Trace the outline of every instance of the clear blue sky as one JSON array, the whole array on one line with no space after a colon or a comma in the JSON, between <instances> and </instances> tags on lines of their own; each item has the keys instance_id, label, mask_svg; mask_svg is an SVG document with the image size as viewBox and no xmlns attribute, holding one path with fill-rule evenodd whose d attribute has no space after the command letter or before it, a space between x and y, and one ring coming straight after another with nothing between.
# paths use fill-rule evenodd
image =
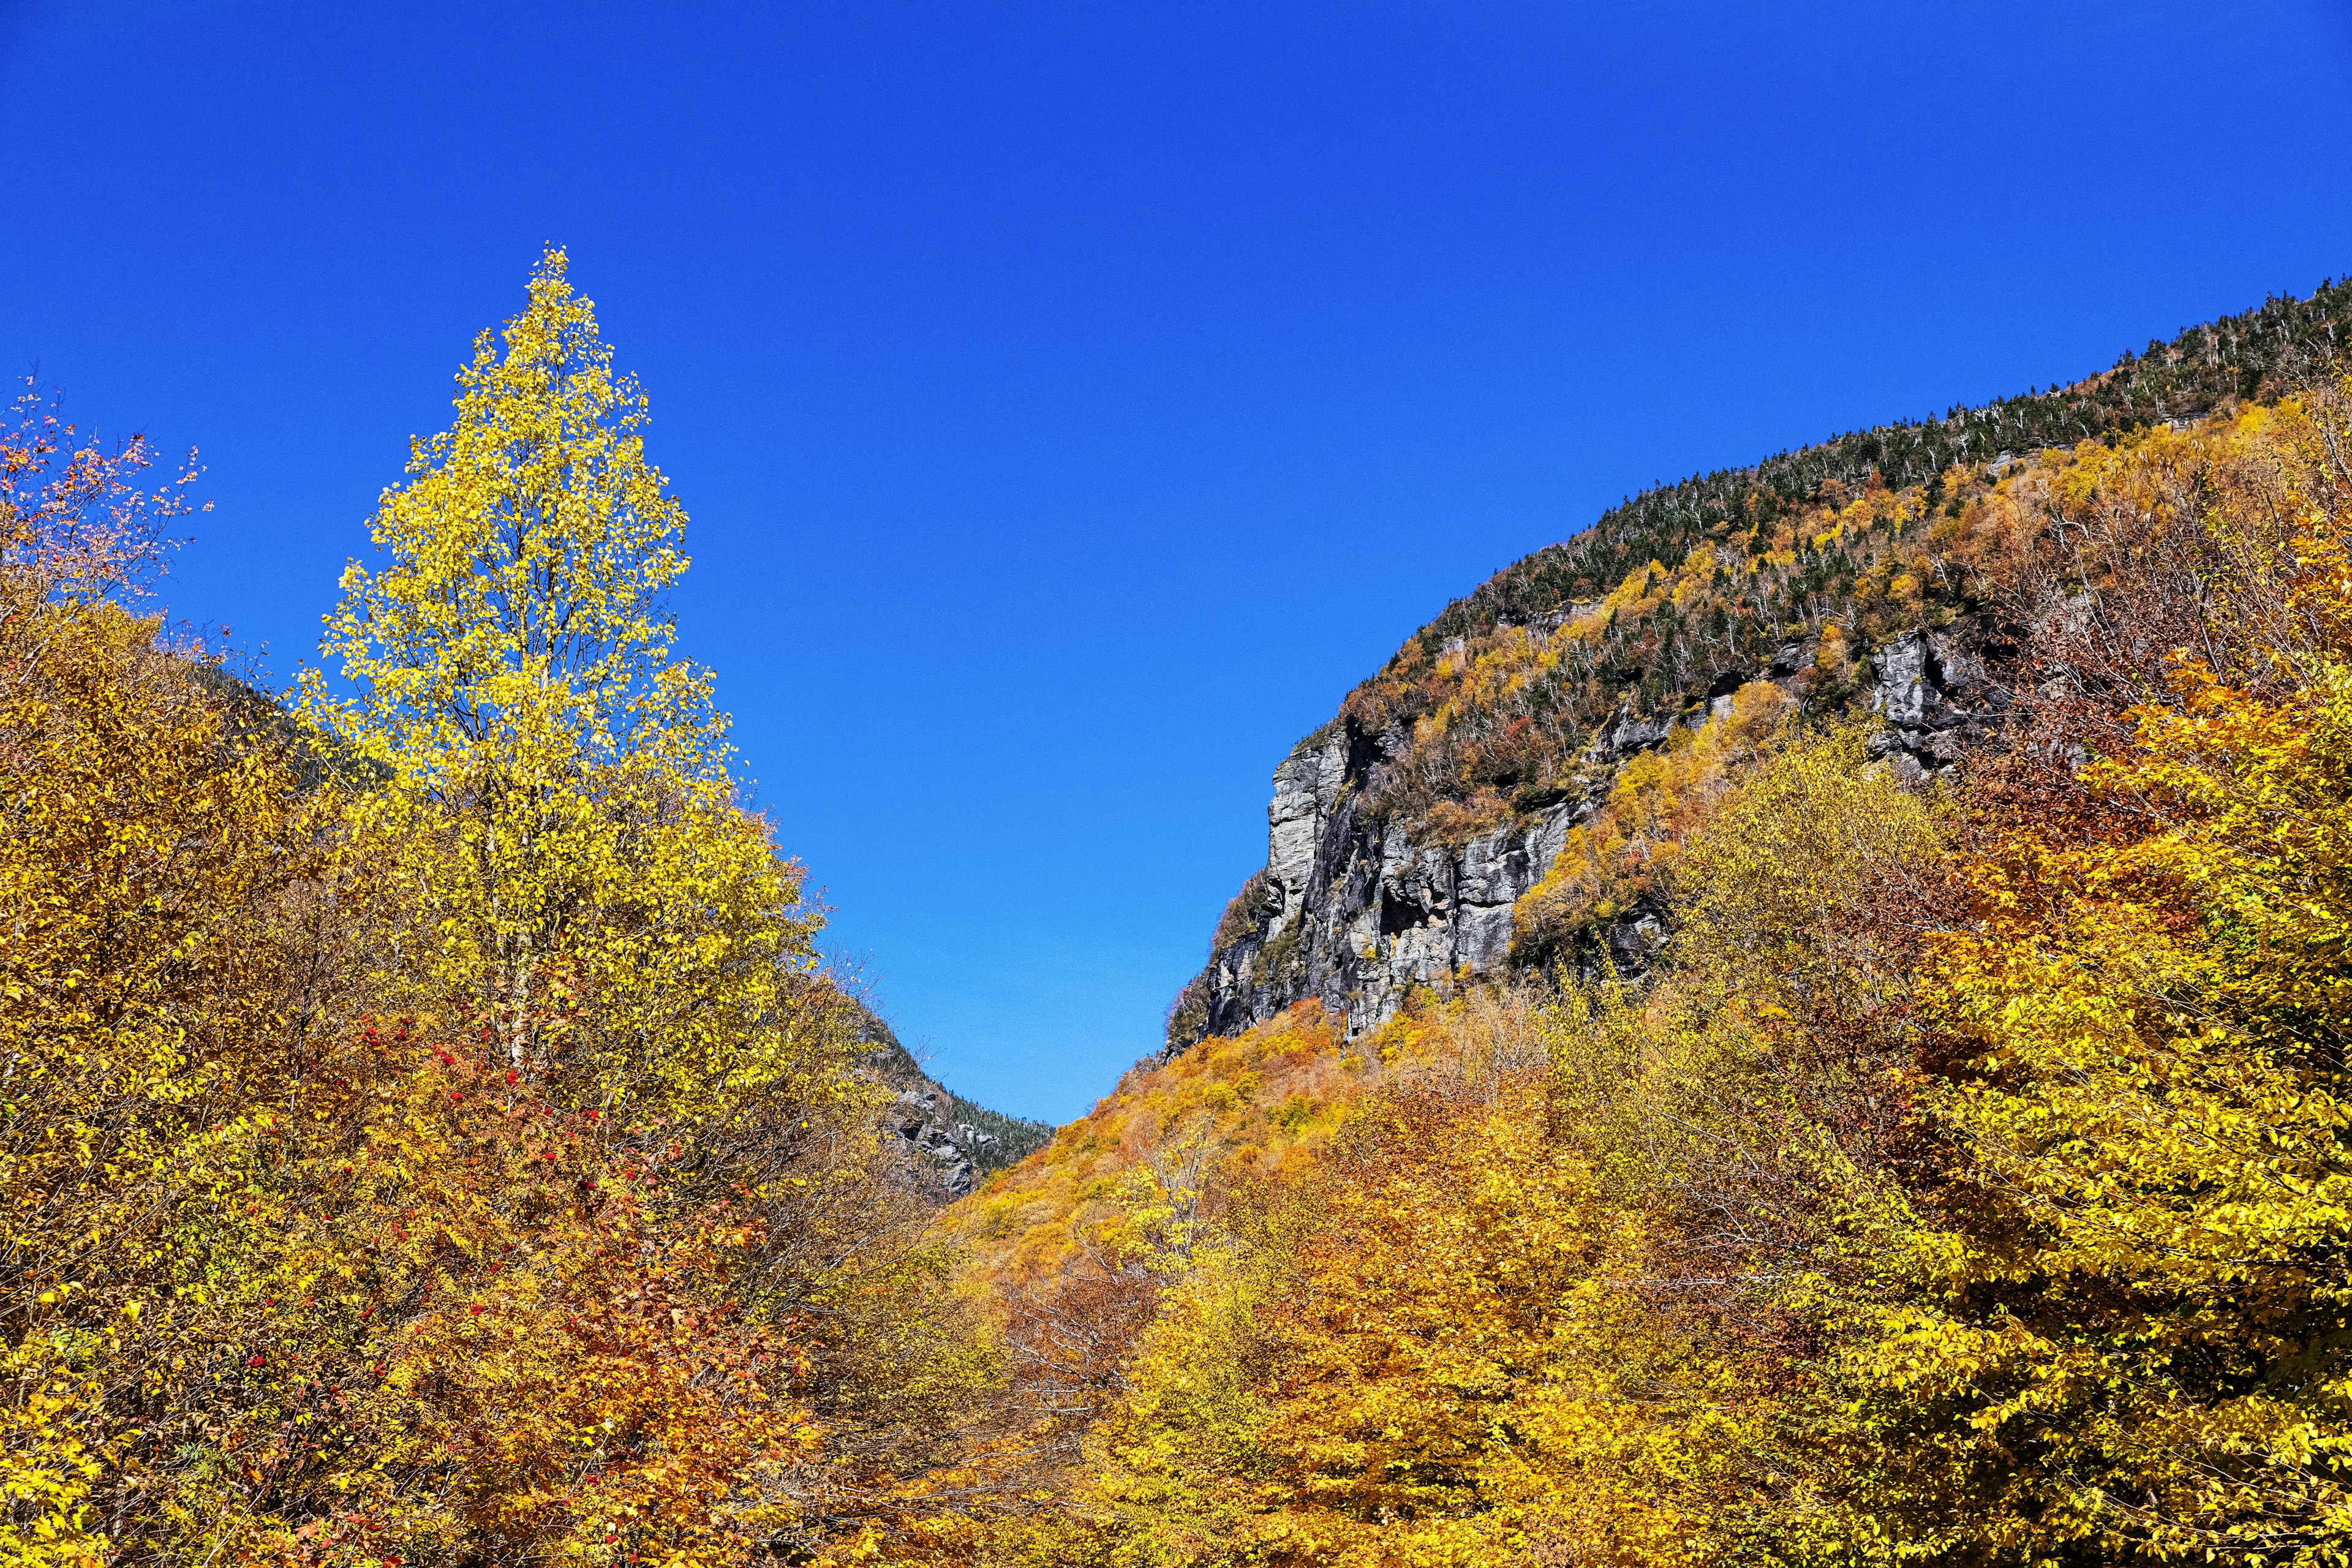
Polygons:
<instances>
[{"instance_id":1,"label":"clear blue sky","mask_svg":"<svg viewBox=\"0 0 2352 1568\"><path fill-rule=\"evenodd\" d=\"M202 447L215 506L167 584L171 610L293 668L412 433L439 428L469 334L512 313L541 244L562 243L612 341L654 396L653 451L692 512L695 566L677 601L689 651L715 667L763 803L835 907L834 941L870 958L885 1009L955 1088L1007 1110L1066 1120L1157 1042L1163 1004L1199 963L1222 902L1262 857L1269 770L1410 632L1500 564L1575 531L1627 491L1854 426L2079 375L2182 325L2352 269L2352 25L2316 0L2005 5L1154 3L347 5L0 0L0 123L14 172L0 261L0 367L59 385L86 426Z\"/></svg>"}]
</instances>

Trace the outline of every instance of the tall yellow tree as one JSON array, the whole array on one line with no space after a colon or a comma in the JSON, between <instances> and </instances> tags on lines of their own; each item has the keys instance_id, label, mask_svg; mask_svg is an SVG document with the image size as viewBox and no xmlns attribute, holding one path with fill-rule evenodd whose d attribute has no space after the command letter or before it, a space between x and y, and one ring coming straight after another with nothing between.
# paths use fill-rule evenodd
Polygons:
<instances>
[{"instance_id":1,"label":"tall yellow tree","mask_svg":"<svg viewBox=\"0 0 2352 1568\"><path fill-rule=\"evenodd\" d=\"M680 658L665 595L686 569L684 510L645 451L646 399L599 337L591 303L570 289L563 253L551 249L531 274L527 307L498 333L482 332L457 379L455 423L413 447L406 482L384 492L372 523L380 562L351 566L322 644L350 682L341 695L317 671L305 679L305 710L388 776L351 802L351 833L415 913L385 993L400 1008L459 1018L550 1103L596 1115L596 1135L669 1171L662 1202L680 1211L723 1202L749 1230L729 1308L789 1333L822 1318L793 1389L825 1431L824 1453L793 1471L828 1530L890 1513L901 1482L934 1463L981 1363L911 1196L892 1180L871 1125L878 1091L849 1071L861 1016L817 967L798 871L736 799L727 729L707 671Z\"/></svg>"},{"instance_id":2,"label":"tall yellow tree","mask_svg":"<svg viewBox=\"0 0 2352 1568\"><path fill-rule=\"evenodd\" d=\"M803 1042L773 1026L795 973L808 969L814 921L798 910L798 868L776 858L761 824L735 805L725 716L714 707L710 674L678 657L665 594L686 569L684 510L644 450L648 401L598 335L592 304L569 288L564 252L551 248L531 274L528 307L498 334L484 331L458 374L454 425L413 445L406 482L384 491L371 526L383 563L350 565L321 650L340 661L352 695L334 696L318 670L305 675L305 710L394 778L356 813L361 830L396 859L425 920L413 964L432 1005L469 1005L517 1068L544 1071L555 1057L604 1100L650 1116L684 1114L786 1071ZM576 998L594 1024L563 1035Z\"/></svg>"}]
</instances>

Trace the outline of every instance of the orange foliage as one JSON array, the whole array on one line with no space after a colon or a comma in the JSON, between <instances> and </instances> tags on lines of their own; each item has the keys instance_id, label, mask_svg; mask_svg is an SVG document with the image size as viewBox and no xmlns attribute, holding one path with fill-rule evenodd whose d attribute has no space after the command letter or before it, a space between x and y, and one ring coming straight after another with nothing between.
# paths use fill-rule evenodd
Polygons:
<instances>
[{"instance_id":1,"label":"orange foliage","mask_svg":"<svg viewBox=\"0 0 2352 1568\"><path fill-rule=\"evenodd\" d=\"M992 1177L950 1214L950 1225L979 1279L1034 1284L1082 1265L1087 1248L1123 1219L1122 1183L1150 1158L1189 1135L1203 1140L1213 1152L1211 1186L1274 1169L1291 1147L1328 1129L1354 1099L1383 1075L1382 1047L1392 1051L1409 1020L1382 1038L1348 1043L1314 999L1235 1037L1212 1037L1169 1061L1138 1064L1088 1115L1061 1128L1049 1145Z\"/></svg>"},{"instance_id":2,"label":"orange foliage","mask_svg":"<svg viewBox=\"0 0 2352 1568\"><path fill-rule=\"evenodd\" d=\"M367 1026L322 1062L291 1112L254 1128L255 1152L285 1184L276 1266L191 1323L190 1352L212 1363L218 1397L200 1439L219 1455L220 1502L284 1523L247 1544L249 1554L296 1561L415 1552L451 1558L731 1563L791 1520L761 1474L808 1450L817 1434L782 1391L795 1367L773 1331L745 1321L730 1289L758 1233L722 1206L667 1217L665 1163L676 1150L615 1134L595 1114L549 1106L476 1041L444 1046L426 1030Z\"/></svg>"}]
</instances>

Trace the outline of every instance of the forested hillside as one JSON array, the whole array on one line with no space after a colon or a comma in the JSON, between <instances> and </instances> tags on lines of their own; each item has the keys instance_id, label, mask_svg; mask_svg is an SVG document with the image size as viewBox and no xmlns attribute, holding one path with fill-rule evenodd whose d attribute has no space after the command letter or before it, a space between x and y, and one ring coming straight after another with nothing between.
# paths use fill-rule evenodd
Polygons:
<instances>
[{"instance_id":1,"label":"forested hillside","mask_svg":"<svg viewBox=\"0 0 2352 1568\"><path fill-rule=\"evenodd\" d=\"M1769 684L1814 715L1865 707L1886 721L1878 742L1903 768L1942 769L2000 716L2009 694L1987 671L2013 657L2021 593L2052 566L2015 542L2042 525L2040 484L2021 475L2035 453L2116 445L2304 384L2352 332L2352 286L2334 284L2182 332L2075 384L1866 431L1643 493L1574 536L1507 567L1418 632L1276 772L1268 865L1238 892L1213 936L1208 965L1171 1007L1171 1047L1247 1027L1308 996L1362 1028L1386 1018L1413 990L1463 967L1480 974L1545 969L1568 953L1587 972L1639 970L1663 933L1664 909L1647 890L1686 826L1678 773L1700 763L1654 754L1676 730L1698 727L1745 688L1752 709Z\"/></svg>"},{"instance_id":2,"label":"forested hillside","mask_svg":"<svg viewBox=\"0 0 2352 1568\"><path fill-rule=\"evenodd\" d=\"M2343 1564L2352 1547L2352 385L2332 364L2339 290L2199 329L2079 386L1858 437L1644 496L1456 603L1277 772L1267 867L1228 910L1170 1042L1067 1128L995 1119L940 1089L814 952L819 924L772 826L741 808L713 675L679 658L663 593L686 568L683 510L646 451L646 405L550 252L516 318L476 342L447 430L415 443L326 620L324 670L274 709L164 630L143 595L187 495L142 444L92 444L28 398L0 443L0 1560L45 1564L950 1564L1024 1568L1532 1564Z\"/></svg>"},{"instance_id":3,"label":"forested hillside","mask_svg":"<svg viewBox=\"0 0 2352 1568\"><path fill-rule=\"evenodd\" d=\"M1031 1563L2327 1563L2352 1552L2346 1002L2352 1001L2352 388L2322 379L2267 405L2228 400L2204 419L2147 425L1945 476L1936 510L1891 484L1805 500L1806 539L1732 540L1748 561L1875 534L1879 582L1947 574L2000 637L1978 684L2004 695L1947 757L1913 755L1851 675L1874 636L1923 638L1916 623L1829 619L1809 667L1748 680L1608 757L1612 784L1540 879L1535 915L1570 931L1636 879L1662 935L1630 977L1553 938L1542 967L1439 973L1374 1025L1308 997L1251 1026L1139 1066L1091 1115L950 1213L973 1268L1001 1294L1014 1375L1055 1392L1081 1431L1060 1438L1057 1507L997 1534L1005 1559ZM1556 666L1516 637L1453 669L1436 703L1487 704ZM1619 605L1654 627L1675 599L1636 569ZM1703 592L1715 565L1668 575Z\"/></svg>"}]
</instances>

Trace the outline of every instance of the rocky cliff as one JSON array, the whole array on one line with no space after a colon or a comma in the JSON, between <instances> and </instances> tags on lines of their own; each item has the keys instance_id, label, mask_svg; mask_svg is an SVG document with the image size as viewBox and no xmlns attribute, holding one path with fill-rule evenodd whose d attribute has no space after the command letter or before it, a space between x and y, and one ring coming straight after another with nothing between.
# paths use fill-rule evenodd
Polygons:
<instances>
[{"instance_id":1,"label":"rocky cliff","mask_svg":"<svg viewBox=\"0 0 2352 1568\"><path fill-rule=\"evenodd\" d=\"M1590 742L1566 797L1457 843L1429 840L1406 821L1380 821L1366 806L1412 749L1410 736L1396 728L1368 736L1346 719L1302 742L1274 772L1266 868L1247 884L1195 991L1197 1013L1180 1021L1190 1037L1235 1034L1310 997L1355 1032L1387 1019L1413 989L1459 974L1495 975L1514 962L1515 910L1560 855L1571 831L1592 821L1627 760L1727 715L1736 689L1748 681L1770 682L1801 702L1817 664L1819 636L1782 646L1769 661L1680 710L1641 716L1629 700ZM1917 627L1895 636L1871 653L1858 703L1885 722L1871 749L1913 778L1954 765L1970 741L1990 732L2009 697L1988 674L1979 631ZM1643 899L1598 926L1595 951L1620 974L1640 973L1666 933L1658 905Z\"/></svg>"},{"instance_id":2,"label":"rocky cliff","mask_svg":"<svg viewBox=\"0 0 2352 1568\"><path fill-rule=\"evenodd\" d=\"M928 1198L941 1204L970 1194L988 1173L1013 1164L1051 1138L1054 1129L1044 1123L1003 1115L961 1099L927 1074L886 1023L863 1009L861 1070L888 1091L893 1099L879 1116L878 1131L908 1183Z\"/></svg>"},{"instance_id":3,"label":"rocky cliff","mask_svg":"<svg viewBox=\"0 0 2352 1568\"><path fill-rule=\"evenodd\" d=\"M1276 769L1265 864L1234 898L1216 931L1207 965L1170 1006L1169 1048L1237 1032L1308 997L1358 1030L1389 1016L1415 985L1519 965L1640 972L1665 935L1662 879L1729 761L1706 737L1738 709L1750 720L1875 714L1874 752L1906 775L1950 767L2007 706L2000 658L2005 632L2065 590L2059 491L2097 467L2086 455L2154 427L2222 416L2326 373L2352 332L2352 285L2332 284L2180 332L2075 384L1855 433L1633 496L1572 539L1535 552L1445 607Z\"/></svg>"}]
</instances>

